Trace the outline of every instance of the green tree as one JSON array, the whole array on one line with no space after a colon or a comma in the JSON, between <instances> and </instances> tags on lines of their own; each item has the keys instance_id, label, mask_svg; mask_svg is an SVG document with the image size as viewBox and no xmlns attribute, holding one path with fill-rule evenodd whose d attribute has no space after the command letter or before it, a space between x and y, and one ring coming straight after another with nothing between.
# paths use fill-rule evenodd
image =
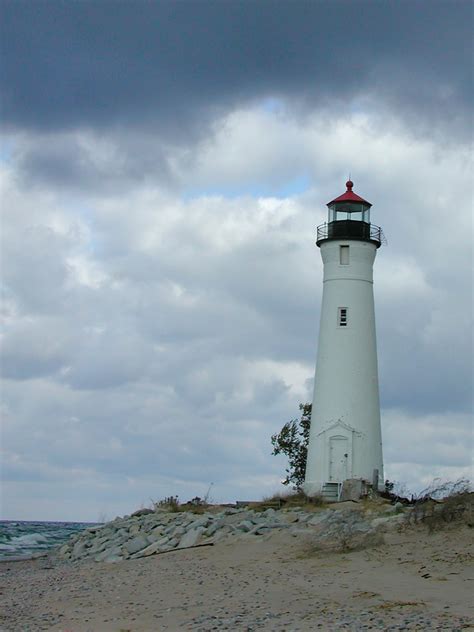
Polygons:
<instances>
[{"instance_id":1,"label":"green tree","mask_svg":"<svg viewBox=\"0 0 474 632\"><path fill-rule=\"evenodd\" d=\"M284 425L280 432L272 435L271 440L273 447L272 455L285 454L288 458L288 466L286 469L286 477L282 484L288 485L292 484L294 490L299 491L304 481L307 457L307 451L309 439L310 424L311 420L312 404L307 403L305 404L300 404L301 418L291 420Z\"/></svg>"}]
</instances>

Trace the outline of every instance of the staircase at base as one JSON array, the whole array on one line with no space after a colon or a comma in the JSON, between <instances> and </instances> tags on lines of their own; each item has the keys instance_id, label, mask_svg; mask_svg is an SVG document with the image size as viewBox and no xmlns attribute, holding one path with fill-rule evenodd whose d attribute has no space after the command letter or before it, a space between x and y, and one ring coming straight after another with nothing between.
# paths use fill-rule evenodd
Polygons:
<instances>
[{"instance_id":1,"label":"staircase at base","mask_svg":"<svg viewBox=\"0 0 474 632\"><path fill-rule=\"evenodd\" d=\"M335 483L328 482L323 485L322 492L322 496L324 501L329 502L338 502L339 498L339 485L337 482Z\"/></svg>"}]
</instances>

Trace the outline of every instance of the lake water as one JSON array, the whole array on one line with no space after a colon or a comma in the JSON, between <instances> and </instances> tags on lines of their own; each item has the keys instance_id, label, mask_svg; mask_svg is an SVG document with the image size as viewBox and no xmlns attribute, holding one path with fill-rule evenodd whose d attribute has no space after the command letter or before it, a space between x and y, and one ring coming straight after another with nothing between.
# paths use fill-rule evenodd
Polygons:
<instances>
[{"instance_id":1,"label":"lake water","mask_svg":"<svg viewBox=\"0 0 474 632\"><path fill-rule=\"evenodd\" d=\"M95 523L65 522L44 522L22 521L0 521L0 560L22 557L28 558L36 554L40 554L67 541L71 535L91 526Z\"/></svg>"}]
</instances>

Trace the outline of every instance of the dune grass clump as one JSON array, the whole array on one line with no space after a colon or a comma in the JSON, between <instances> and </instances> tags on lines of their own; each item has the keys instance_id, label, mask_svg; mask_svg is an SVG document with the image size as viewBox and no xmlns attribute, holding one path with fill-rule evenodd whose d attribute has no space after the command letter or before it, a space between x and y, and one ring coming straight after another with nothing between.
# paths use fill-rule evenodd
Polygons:
<instances>
[{"instance_id":1,"label":"dune grass clump","mask_svg":"<svg viewBox=\"0 0 474 632\"><path fill-rule=\"evenodd\" d=\"M176 512L180 511L180 505L179 501L178 496L170 496L164 498L157 501L152 501L155 510L164 510L170 512Z\"/></svg>"},{"instance_id":2,"label":"dune grass clump","mask_svg":"<svg viewBox=\"0 0 474 632\"><path fill-rule=\"evenodd\" d=\"M430 533L446 527L450 524L464 524L469 527L474 527L474 494L469 480L463 479L453 482L441 483L438 478L433 483L419 494L415 500L412 511L407 516L408 521L413 524L421 524L427 526Z\"/></svg>"},{"instance_id":3,"label":"dune grass clump","mask_svg":"<svg viewBox=\"0 0 474 632\"><path fill-rule=\"evenodd\" d=\"M325 506L322 496L310 497L300 490L297 491L279 492L269 496L265 497L260 501L249 503L249 507L257 511L263 511L269 508L278 509L300 508L307 511L314 510L315 507L320 507Z\"/></svg>"}]
</instances>

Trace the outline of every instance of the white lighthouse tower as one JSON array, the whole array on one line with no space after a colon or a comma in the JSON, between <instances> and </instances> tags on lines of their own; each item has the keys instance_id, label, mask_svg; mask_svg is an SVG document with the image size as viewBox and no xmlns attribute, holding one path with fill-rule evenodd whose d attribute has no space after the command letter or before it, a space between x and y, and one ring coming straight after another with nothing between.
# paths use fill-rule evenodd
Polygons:
<instances>
[{"instance_id":1,"label":"white lighthouse tower","mask_svg":"<svg viewBox=\"0 0 474 632\"><path fill-rule=\"evenodd\" d=\"M383 466L373 288L373 263L383 238L382 230L370 222L371 204L353 192L353 183L349 180L346 184L347 189L345 193L328 203L328 221L317 228L317 240L324 266L323 293L311 424L304 489L309 496L321 494L329 500L338 500L343 482L348 479L357 479L371 483L375 480L383 481Z\"/></svg>"}]
</instances>

